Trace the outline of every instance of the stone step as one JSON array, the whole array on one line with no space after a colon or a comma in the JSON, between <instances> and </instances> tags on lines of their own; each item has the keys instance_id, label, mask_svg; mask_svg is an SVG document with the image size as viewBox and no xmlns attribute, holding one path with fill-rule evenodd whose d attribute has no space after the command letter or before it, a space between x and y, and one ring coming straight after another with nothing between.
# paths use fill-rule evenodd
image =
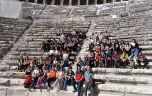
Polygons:
<instances>
[{"instance_id":1,"label":"stone step","mask_svg":"<svg viewBox=\"0 0 152 96\"><path fill-rule=\"evenodd\" d=\"M97 74L97 76L95 73L94 78L96 82L102 82L106 83L110 82L108 83L124 84L139 85L147 85L152 84L152 77L148 76L150 75L146 76L142 76L138 75L140 76L127 75L123 75L111 74L107 74L101 75ZM23 85L24 81L23 83L24 79L23 80L24 76L24 72L12 72L14 71L10 72L10 71L8 72L0 72L0 81L2 81L2 83L0 83L0 85L10 86L15 85ZM8 82L9 80L10 84L8 85L7 81Z\"/></svg>"},{"instance_id":2,"label":"stone step","mask_svg":"<svg viewBox=\"0 0 152 96\"><path fill-rule=\"evenodd\" d=\"M9 78L7 79L12 78L14 78L23 79L24 77L25 72L21 72L13 71L6 71L4 72L0 71L0 78Z\"/></svg>"},{"instance_id":3,"label":"stone step","mask_svg":"<svg viewBox=\"0 0 152 96\"><path fill-rule=\"evenodd\" d=\"M8 65L3 64L3 62L1 62L0 65L0 71L3 71L1 72L5 71L9 71L10 70L10 66Z\"/></svg>"},{"instance_id":4,"label":"stone step","mask_svg":"<svg viewBox=\"0 0 152 96\"><path fill-rule=\"evenodd\" d=\"M101 81L106 83L109 82L114 83L127 84L131 84L135 85L142 84L146 86L146 85L151 84L152 84L152 80L151 82L152 78L152 77L148 76L142 76L138 75L140 76L134 75L136 76L130 75L122 75L110 74L106 74L102 75L99 74L95 75L94 76L95 81L99 82L97 81L100 80L98 81L102 80Z\"/></svg>"},{"instance_id":5,"label":"stone step","mask_svg":"<svg viewBox=\"0 0 152 96\"><path fill-rule=\"evenodd\" d=\"M56 89L50 90L42 89L40 90L41 89L36 89L32 90L34 89L29 90L24 88L20 86L15 86L9 87L1 86L0 88L0 92L1 96L77 96L77 92L73 93L72 91L57 91ZM97 95L93 95L96 96L122 96L121 93L117 94L119 93L106 92L102 92ZM89 95L89 92L88 93Z\"/></svg>"},{"instance_id":6,"label":"stone step","mask_svg":"<svg viewBox=\"0 0 152 96\"><path fill-rule=\"evenodd\" d=\"M147 55L152 55L152 51L146 50L145 50L141 52L144 54Z\"/></svg>"},{"instance_id":7,"label":"stone step","mask_svg":"<svg viewBox=\"0 0 152 96\"><path fill-rule=\"evenodd\" d=\"M137 76L144 75L148 75L146 76L152 75L152 70L150 69L126 69L112 68L94 68L92 69L95 74L97 73L100 74L110 74L110 73L114 74L127 75L139 75Z\"/></svg>"},{"instance_id":8,"label":"stone step","mask_svg":"<svg viewBox=\"0 0 152 96\"><path fill-rule=\"evenodd\" d=\"M96 92L98 89L99 93L98 96L151 96L152 93L150 89L151 87L147 86L149 87L137 86L124 85L108 84L98 84L96 90L95 88ZM31 89L31 90L24 88L21 86L13 86L9 87L1 86L0 89L0 94L1 92L2 96L6 96L6 92L7 92L7 96L41 96L39 95L45 96L43 95L48 96L63 96L64 93L64 96L77 96L77 92L75 93L72 92L72 86L68 86L68 91L57 91L57 89L56 88L52 90L40 89ZM88 94L90 93L88 90Z\"/></svg>"},{"instance_id":9,"label":"stone step","mask_svg":"<svg viewBox=\"0 0 152 96\"><path fill-rule=\"evenodd\" d=\"M116 84L99 84L98 87L99 90L102 91L118 92L123 93L131 93L138 94L147 95L151 95L152 93L151 89L150 91L151 87L152 86L144 86L140 85L142 86L138 85L140 86L136 85L130 85Z\"/></svg>"},{"instance_id":10,"label":"stone step","mask_svg":"<svg viewBox=\"0 0 152 96\"><path fill-rule=\"evenodd\" d=\"M20 86L24 84L24 79L18 79L12 78L14 79L10 78L12 79L4 78L0 78L0 85L3 86L8 86L19 85Z\"/></svg>"},{"instance_id":11,"label":"stone step","mask_svg":"<svg viewBox=\"0 0 152 96\"><path fill-rule=\"evenodd\" d=\"M141 50L152 50L152 46L150 45L148 46L141 46L139 47L143 49Z\"/></svg>"}]
</instances>

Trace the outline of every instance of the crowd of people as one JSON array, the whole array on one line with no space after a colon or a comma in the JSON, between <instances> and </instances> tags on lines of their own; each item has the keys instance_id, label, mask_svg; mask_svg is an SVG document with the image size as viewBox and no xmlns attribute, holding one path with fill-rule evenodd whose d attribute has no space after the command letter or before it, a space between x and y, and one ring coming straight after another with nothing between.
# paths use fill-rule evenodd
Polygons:
<instances>
[{"instance_id":1,"label":"crowd of people","mask_svg":"<svg viewBox=\"0 0 152 96\"><path fill-rule=\"evenodd\" d=\"M146 57L146 56L142 54L142 48L140 48L138 43L137 43L135 39L131 39L133 40L130 42L122 40L121 41L109 39L110 35L110 33L106 31L105 33L99 33L101 34L95 33L93 33L91 37L89 39L89 47L86 55L83 61L80 57L77 66L82 66L98 67L115 68L148 68L148 65L149 61Z\"/></svg>"},{"instance_id":2,"label":"crowd of people","mask_svg":"<svg viewBox=\"0 0 152 96\"><path fill-rule=\"evenodd\" d=\"M110 35L110 33L106 31L106 32L98 34L99 33L93 33L91 37L89 39L89 45L88 49L87 54L84 55L84 58L79 57L77 63L76 67L72 69L72 64L75 62L71 62L69 58L72 52L76 52L80 51L81 47L80 41L81 42L85 37L85 33L80 31L75 31L72 33L63 33L61 34L59 39L58 40L54 39L50 39L42 43L42 49L44 53L48 53L48 55L40 58L33 57L31 60L28 56L21 56L19 62L18 70L20 71L24 71L25 73L24 79L25 77L24 86L26 88L37 88L39 89L44 88L51 89L56 88L59 90L63 90L67 91L67 85L69 85L73 86L73 92L78 92L78 96L81 96L82 92L80 91L84 83L85 85L85 91L84 89L85 96L87 96L87 90L90 89L92 94L93 93L94 93L95 82L93 76L92 68L95 67L117 68L148 68L148 59L142 54L142 50L139 46L139 45L134 38L131 42L126 42L122 40L121 41L109 39Z\"/></svg>"},{"instance_id":3,"label":"crowd of people","mask_svg":"<svg viewBox=\"0 0 152 96\"><path fill-rule=\"evenodd\" d=\"M24 79L25 77L24 86L26 88L36 88L40 89L45 88L50 89L57 88L59 92L59 90L67 90L67 85L72 85L74 90L72 91L74 92L78 92L78 96L80 96L82 92L81 93L81 88L85 83L86 87L86 91L85 92L86 96L87 96L87 90L93 87L94 85L93 79L93 75L90 67L89 66L84 68L81 66L78 67L73 70L72 68L72 64L75 62L71 62L70 57L71 53L80 51L81 46L82 42L85 37L85 32L83 32L80 30L75 30L74 32L70 33L63 33L61 34L59 39L50 39L46 41L42 42L42 50L44 53L48 53L48 55L39 58L33 57L34 58L30 58L27 56L21 56L19 62L18 71L24 71L25 73Z\"/></svg>"}]
</instances>

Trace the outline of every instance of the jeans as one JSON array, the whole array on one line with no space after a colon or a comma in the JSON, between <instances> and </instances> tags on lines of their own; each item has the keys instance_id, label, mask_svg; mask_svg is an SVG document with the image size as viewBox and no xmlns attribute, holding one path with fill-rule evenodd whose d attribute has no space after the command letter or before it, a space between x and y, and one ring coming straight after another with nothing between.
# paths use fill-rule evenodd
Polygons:
<instances>
[{"instance_id":1,"label":"jeans","mask_svg":"<svg viewBox=\"0 0 152 96\"><path fill-rule=\"evenodd\" d=\"M64 78L60 78L59 81L59 90L63 90L64 86Z\"/></svg>"},{"instance_id":2,"label":"jeans","mask_svg":"<svg viewBox=\"0 0 152 96\"><path fill-rule=\"evenodd\" d=\"M52 77L54 78L48 78L47 81L48 87L52 88L51 87L51 82L55 81L56 79L56 77Z\"/></svg>"},{"instance_id":3,"label":"jeans","mask_svg":"<svg viewBox=\"0 0 152 96\"><path fill-rule=\"evenodd\" d=\"M83 82L81 81L77 83L77 88L78 96L81 96L81 89L83 85Z\"/></svg>"},{"instance_id":4,"label":"jeans","mask_svg":"<svg viewBox=\"0 0 152 96\"><path fill-rule=\"evenodd\" d=\"M36 84L38 80L38 77L35 77L35 79L34 77L30 86L31 88L35 88Z\"/></svg>"},{"instance_id":5,"label":"jeans","mask_svg":"<svg viewBox=\"0 0 152 96\"><path fill-rule=\"evenodd\" d=\"M75 81L74 78L71 78L67 80L66 78L64 81L64 90L68 89L67 88L67 83L71 83L69 84L72 85L74 89L74 90L78 90L77 89L75 85Z\"/></svg>"},{"instance_id":6,"label":"jeans","mask_svg":"<svg viewBox=\"0 0 152 96\"><path fill-rule=\"evenodd\" d=\"M88 89L92 92L90 93L93 93L93 84L92 86L93 82L94 81L89 81L91 82L85 82L85 96L87 96L87 91Z\"/></svg>"}]
</instances>

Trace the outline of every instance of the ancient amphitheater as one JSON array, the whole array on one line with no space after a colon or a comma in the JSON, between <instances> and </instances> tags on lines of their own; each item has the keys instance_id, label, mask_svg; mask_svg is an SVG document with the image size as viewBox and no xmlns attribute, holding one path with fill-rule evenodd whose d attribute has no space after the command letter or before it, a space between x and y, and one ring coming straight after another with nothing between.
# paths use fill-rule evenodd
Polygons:
<instances>
[{"instance_id":1,"label":"ancient amphitheater","mask_svg":"<svg viewBox=\"0 0 152 96\"><path fill-rule=\"evenodd\" d=\"M60 27L66 32L71 32L75 29L79 29L87 31L86 36L87 37L83 42L80 52L76 52L72 53L70 57L71 61L76 62L77 58L84 55L87 50L89 43L88 38L95 32L105 32L105 29L109 31L113 37L110 37L111 40L117 39L122 40L129 41L134 38L136 39L140 46L143 50L143 52L150 61L149 64L150 69L133 69L125 68L127 69L119 68L93 68L94 78L97 80L96 85L97 96L152 96L152 58L152 18L152 0L131 0L127 1L119 0L69 0L20 0L23 4L23 10L22 19L17 19L2 17L0 17L0 96L77 96L77 93L72 93L72 87L68 85L67 91L61 91L57 92L56 90L36 89L27 89L23 87L24 80L23 78L24 72L18 72L16 71L18 64L19 56L24 53L30 57L40 57L44 55L44 53L41 48L42 41L52 38L59 39L58 33L60 33ZM112 15L116 14L120 12L127 15L117 18L112 18ZM30 15L33 19L29 18ZM76 67L73 65L73 69Z\"/></svg>"}]
</instances>

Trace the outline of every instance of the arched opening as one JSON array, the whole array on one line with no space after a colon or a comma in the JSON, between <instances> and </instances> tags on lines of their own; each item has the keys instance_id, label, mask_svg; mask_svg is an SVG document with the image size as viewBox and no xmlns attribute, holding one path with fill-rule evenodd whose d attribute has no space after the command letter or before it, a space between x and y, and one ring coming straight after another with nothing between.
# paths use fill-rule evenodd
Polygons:
<instances>
[{"instance_id":1,"label":"arched opening","mask_svg":"<svg viewBox=\"0 0 152 96\"><path fill-rule=\"evenodd\" d=\"M72 0L72 5L77 5L77 0Z\"/></svg>"},{"instance_id":2,"label":"arched opening","mask_svg":"<svg viewBox=\"0 0 152 96\"><path fill-rule=\"evenodd\" d=\"M94 4L94 0L89 0L89 5L93 5Z\"/></svg>"},{"instance_id":3,"label":"arched opening","mask_svg":"<svg viewBox=\"0 0 152 96\"><path fill-rule=\"evenodd\" d=\"M64 0L63 6L64 5L69 5L69 0Z\"/></svg>"},{"instance_id":4,"label":"arched opening","mask_svg":"<svg viewBox=\"0 0 152 96\"><path fill-rule=\"evenodd\" d=\"M98 4L103 4L103 0L98 0L97 3Z\"/></svg>"},{"instance_id":5,"label":"arched opening","mask_svg":"<svg viewBox=\"0 0 152 96\"><path fill-rule=\"evenodd\" d=\"M55 0L55 5L60 5L60 0Z\"/></svg>"},{"instance_id":6,"label":"arched opening","mask_svg":"<svg viewBox=\"0 0 152 96\"><path fill-rule=\"evenodd\" d=\"M30 0L28 1L34 3L34 0Z\"/></svg>"},{"instance_id":7,"label":"arched opening","mask_svg":"<svg viewBox=\"0 0 152 96\"><path fill-rule=\"evenodd\" d=\"M43 0L38 0L37 3L42 4L43 4Z\"/></svg>"},{"instance_id":8,"label":"arched opening","mask_svg":"<svg viewBox=\"0 0 152 96\"><path fill-rule=\"evenodd\" d=\"M122 0L116 0L116 2L120 2Z\"/></svg>"},{"instance_id":9,"label":"arched opening","mask_svg":"<svg viewBox=\"0 0 152 96\"><path fill-rule=\"evenodd\" d=\"M80 5L86 5L86 0L80 0Z\"/></svg>"},{"instance_id":10,"label":"arched opening","mask_svg":"<svg viewBox=\"0 0 152 96\"><path fill-rule=\"evenodd\" d=\"M114 1L112 0L107 0L106 3L112 3Z\"/></svg>"},{"instance_id":11,"label":"arched opening","mask_svg":"<svg viewBox=\"0 0 152 96\"><path fill-rule=\"evenodd\" d=\"M27 1L25 0L18 0L21 1Z\"/></svg>"},{"instance_id":12,"label":"arched opening","mask_svg":"<svg viewBox=\"0 0 152 96\"><path fill-rule=\"evenodd\" d=\"M46 4L49 5L51 4L52 0L46 0Z\"/></svg>"}]
</instances>

